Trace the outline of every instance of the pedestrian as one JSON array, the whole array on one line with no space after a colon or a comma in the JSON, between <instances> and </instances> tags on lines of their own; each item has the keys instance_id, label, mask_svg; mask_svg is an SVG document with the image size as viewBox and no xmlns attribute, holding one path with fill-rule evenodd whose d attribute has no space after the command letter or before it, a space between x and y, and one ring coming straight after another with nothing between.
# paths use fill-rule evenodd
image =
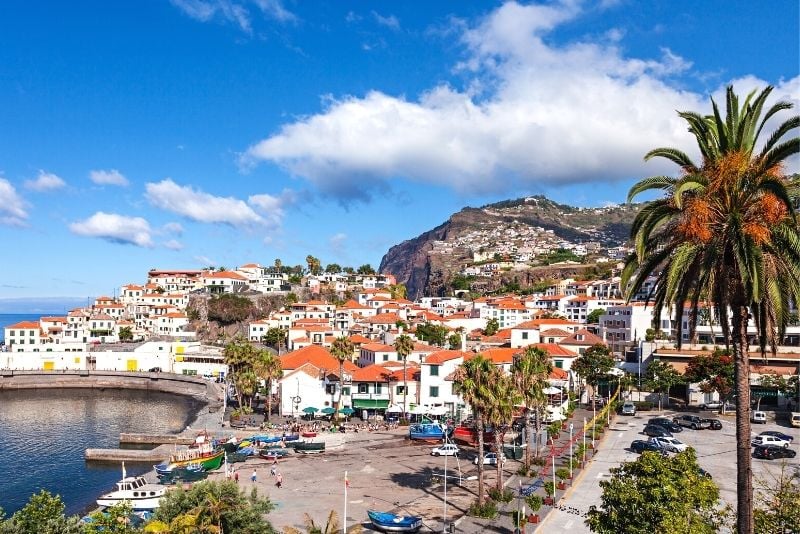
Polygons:
<instances>
[{"instance_id":1,"label":"pedestrian","mask_svg":"<svg viewBox=\"0 0 800 534\"><path fill-rule=\"evenodd\" d=\"M270 474L270 475L274 477L277 473L277 460L274 460L274 461L271 467Z\"/></svg>"},{"instance_id":2,"label":"pedestrian","mask_svg":"<svg viewBox=\"0 0 800 534\"><path fill-rule=\"evenodd\" d=\"M257 474L256 469L254 469L251 476L251 480L254 484L257 480Z\"/></svg>"},{"instance_id":3,"label":"pedestrian","mask_svg":"<svg viewBox=\"0 0 800 534\"><path fill-rule=\"evenodd\" d=\"M283 487L282 486L282 481L283 479L282 474L278 472L276 476L276 486L279 488Z\"/></svg>"},{"instance_id":4,"label":"pedestrian","mask_svg":"<svg viewBox=\"0 0 800 534\"><path fill-rule=\"evenodd\" d=\"M234 480L238 485L239 479L239 474L237 470L234 474Z\"/></svg>"}]
</instances>

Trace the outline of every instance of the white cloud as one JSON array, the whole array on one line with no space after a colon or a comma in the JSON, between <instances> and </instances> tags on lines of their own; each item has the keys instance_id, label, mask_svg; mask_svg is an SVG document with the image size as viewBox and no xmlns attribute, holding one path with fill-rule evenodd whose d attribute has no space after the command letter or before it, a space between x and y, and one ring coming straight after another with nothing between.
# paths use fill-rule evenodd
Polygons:
<instances>
[{"instance_id":1,"label":"white cloud","mask_svg":"<svg viewBox=\"0 0 800 534\"><path fill-rule=\"evenodd\" d=\"M66 186L66 182L61 178L55 174L47 172L43 170L39 170L37 178L32 180L27 180L24 184L27 189L40 192L50 191L62 188Z\"/></svg>"},{"instance_id":2,"label":"white cloud","mask_svg":"<svg viewBox=\"0 0 800 534\"><path fill-rule=\"evenodd\" d=\"M244 201L230 197L218 197L195 189L190 186L181 186L168 178L157 183L146 183L146 196L150 203L159 208L178 214L195 221L207 223L221 223L233 226L244 226L264 223L264 219L260 216L249 206Z\"/></svg>"},{"instance_id":3,"label":"white cloud","mask_svg":"<svg viewBox=\"0 0 800 534\"><path fill-rule=\"evenodd\" d=\"M193 258L196 262L204 267L212 266L216 266L216 261L206 256L200 255L198 255Z\"/></svg>"},{"instance_id":4,"label":"white cloud","mask_svg":"<svg viewBox=\"0 0 800 534\"><path fill-rule=\"evenodd\" d=\"M248 198L248 203L260 213L264 218L267 225L274 228L280 226L285 216L285 209L300 202L304 195L290 189L284 189L280 195L276 196L268 194L263 194L253 195Z\"/></svg>"},{"instance_id":5,"label":"white cloud","mask_svg":"<svg viewBox=\"0 0 800 534\"><path fill-rule=\"evenodd\" d=\"M162 231L167 233L179 235L183 234L184 231L183 226L176 222L171 222L166 224L162 227Z\"/></svg>"},{"instance_id":6,"label":"white cloud","mask_svg":"<svg viewBox=\"0 0 800 534\"><path fill-rule=\"evenodd\" d=\"M217 17L224 21L236 24L243 31L250 34L252 30L251 22L248 10L241 4L228 0L170 0L172 4L176 6L188 16L193 19L203 22L207 22Z\"/></svg>"},{"instance_id":7,"label":"white cloud","mask_svg":"<svg viewBox=\"0 0 800 534\"><path fill-rule=\"evenodd\" d=\"M184 248L183 244L178 241L174 239L166 241L163 245L164 247L168 249L178 251L183 249Z\"/></svg>"},{"instance_id":8,"label":"white cloud","mask_svg":"<svg viewBox=\"0 0 800 534\"><path fill-rule=\"evenodd\" d=\"M372 11L372 14L378 24L389 28L396 31L400 29L400 23L397 17L393 15L383 16L375 11Z\"/></svg>"},{"instance_id":9,"label":"white cloud","mask_svg":"<svg viewBox=\"0 0 800 534\"><path fill-rule=\"evenodd\" d=\"M255 0L256 5L260 8L263 13L269 17L279 21L280 22L293 22L297 20L296 15L286 9L281 0Z\"/></svg>"},{"instance_id":10,"label":"white cloud","mask_svg":"<svg viewBox=\"0 0 800 534\"><path fill-rule=\"evenodd\" d=\"M346 241L348 237L347 234L340 232L330 237L329 241L329 245L331 249L335 253L341 254L345 246Z\"/></svg>"},{"instance_id":11,"label":"white cloud","mask_svg":"<svg viewBox=\"0 0 800 534\"><path fill-rule=\"evenodd\" d=\"M129 183L126 177L114 168L109 170L93 170L89 172L89 177L92 182L99 185L106 185L127 186Z\"/></svg>"},{"instance_id":12,"label":"white cloud","mask_svg":"<svg viewBox=\"0 0 800 534\"><path fill-rule=\"evenodd\" d=\"M28 217L25 201L19 196L15 188L8 180L0 177L0 224L12 226L20 226L24 225Z\"/></svg>"},{"instance_id":13,"label":"white cloud","mask_svg":"<svg viewBox=\"0 0 800 534\"><path fill-rule=\"evenodd\" d=\"M69 227L73 233L84 236L100 238L115 243L136 245L142 247L152 247L151 232L149 223L141 217L129 217L117 214L101 212L97 212L86 220L72 223Z\"/></svg>"},{"instance_id":14,"label":"white cloud","mask_svg":"<svg viewBox=\"0 0 800 534\"><path fill-rule=\"evenodd\" d=\"M446 85L435 86L414 100L370 90L364 97L347 96L327 100L324 111L284 125L274 135L253 144L241 157L243 167L267 160L315 184L322 192L344 199L366 198L396 177L443 185L465 193L501 193L544 184L589 183L593 181L635 178L675 169L665 162L643 164L642 156L656 146L675 146L696 154L691 137L675 110L710 111L708 96L681 89L671 78L685 74L691 63L664 48L659 59L627 57L614 40L619 34L560 45L549 40L549 32L579 15L577 4L523 5L509 1L472 27L454 19L452 28L459 33L467 54L454 68L468 78L463 91ZM775 93L788 94L797 103L798 77L779 84Z\"/></svg>"}]
</instances>

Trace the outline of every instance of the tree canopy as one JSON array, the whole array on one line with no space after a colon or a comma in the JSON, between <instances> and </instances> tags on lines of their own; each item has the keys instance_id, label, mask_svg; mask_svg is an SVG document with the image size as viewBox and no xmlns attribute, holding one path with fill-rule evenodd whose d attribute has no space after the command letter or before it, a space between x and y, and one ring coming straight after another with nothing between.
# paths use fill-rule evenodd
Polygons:
<instances>
[{"instance_id":1,"label":"tree canopy","mask_svg":"<svg viewBox=\"0 0 800 534\"><path fill-rule=\"evenodd\" d=\"M614 367L614 360L608 347L602 344L595 344L585 350L586 351L573 362L571 369L592 387L593 392L592 401L594 407L594 398L599 381L607 376Z\"/></svg>"},{"instance_id":2,"label":"tree canopy","mask_svg":"<svg viewBox=\"0 0 800 534\"><path fill-rule=\"evenodd\" d=\"M231 324L244 321L250 317L254 309L254 303L249 299L242 296L231 294L224 294L212 297L208 302L208 319L216 321L223 324Z\"/></svg>"},{"instance_id":3,"label":"tree canopy","mask_svg":"<svg viewBox=\"0 0 800 534\"><path fill-rule=\"evenodd\" d=\"M735 371L733 359L727 349L717 349L710 355L697 355L688 362L684 375L689 382L698 383L698 388L705 393L717 392L723 401L728 399L731 395L735 386L734 377Z\"/></svg>"}]
</instances>

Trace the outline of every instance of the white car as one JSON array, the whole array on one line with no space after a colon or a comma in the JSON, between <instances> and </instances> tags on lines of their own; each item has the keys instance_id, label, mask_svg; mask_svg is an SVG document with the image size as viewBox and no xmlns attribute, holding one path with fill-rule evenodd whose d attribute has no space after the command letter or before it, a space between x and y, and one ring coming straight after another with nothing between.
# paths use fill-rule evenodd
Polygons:
<instances>
[{"instance_id":1,"label":"white car","mask_svg":"<svg viewBox=\"0 0 800 534\"><path fill-rule=\"evenodd\" d=\"M484 455L483 460L483 465L497 465L497 454L493 452L489 452ZM500 455L501 463L505 463L506 458L504 455ZM474 465L478 465L479 461L478 456L473 461Z\"/></svg>"},{"instance_id":2,"label":"white car","mask_svg":"<svg viewBox=\"0 0 800 534\"><path fill-rule=\"evenodd\" d=\"M754 438L751 442L751 446L765 446L769 445L788 448L790 446L790 442L775 436L769 435L759 435Z\"/></svg>"},{"instance_id":3,"label":"white car","mask_svg":"<svg viewBox=\"0 0 800 534\"><path fill-rule=\"evenodd\" d=\"M452 444L443 444L432 449L431 454L433 456L453 456L458 457L460 453L460 449L456 445Z\"/></svg>"},{"instance_id":4,"label":"white car","mask_svg":"<svg viewBox=\"0 0 800 534\"><path fill-rule=\"evenodd\" d=\"M688 447L686 444L677 439L673 437L653 437L650 441L660 446L663 450L675 452L681 452L685 451Z\"/></svg>"}]
</instances>

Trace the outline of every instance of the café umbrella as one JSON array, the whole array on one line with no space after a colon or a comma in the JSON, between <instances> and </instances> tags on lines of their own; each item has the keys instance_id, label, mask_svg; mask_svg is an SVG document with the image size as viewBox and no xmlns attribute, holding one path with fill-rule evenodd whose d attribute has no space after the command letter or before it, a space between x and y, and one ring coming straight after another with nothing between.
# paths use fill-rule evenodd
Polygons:
<instances>
[{"instance_id":1,"label":"caf\u00e9 umbrella","mask_svg":"<svg viewBox=\"0 0 800 534\"><path fill-rule=\"evenodd\" d=\"M311 414L315 413L320 410L319 409L315 407L307 407L302 409L302 411L307 414Z\"/></svg>"},{"instance_id":2,"label":"caf\u00e9 umbrella","mask_svg":"<svg viewBox=\"0 0 800 534\"><path fill-rule=\"evenodd\" d=\"M335 413L336 410L334 408L330 407L326 407L321 410L321 413L328 415Z\"/></svg>"}]
</instances>

